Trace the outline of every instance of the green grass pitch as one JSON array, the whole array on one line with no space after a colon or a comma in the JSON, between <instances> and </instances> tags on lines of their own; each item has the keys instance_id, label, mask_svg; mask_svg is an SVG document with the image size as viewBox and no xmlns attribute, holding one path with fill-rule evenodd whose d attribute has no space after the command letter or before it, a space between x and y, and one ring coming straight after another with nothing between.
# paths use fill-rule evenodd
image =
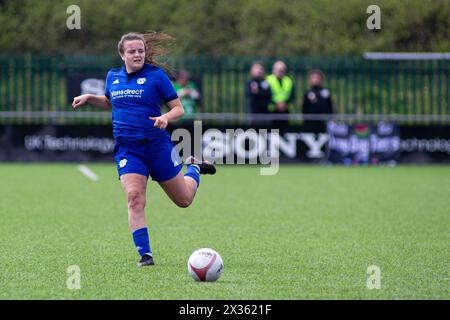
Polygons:
<instances>
[{"instance_id":1,"label":"green grass pitch","mask_svg":"<svg viewBox=\"0 0 450 320\"><path fill-rule=\"evenodd\" d=\"M175 207L155 182L148 183L146 214L150 224L150 235L156 266L144 268L137 268L138 255L133 245L127 222L126 202L113 164L87 164L101 178L95 182L82 175L75 164L0 164L0 211L0 299L450 299L450 167L426 166L374 167L353 167L282 166L275 176L261 176L257 166L219 166L217 175L203 177L194 204L186 209ZM200 247L212 247L220 253L224 261L224 273L216 283L196 283L187 272L187 259L192 252ZM77 265L81 272L81 290L67 289L67 267ZM368 266L377 265L381 273L380 289L368 289Z\"/></svg>"}]
</instances>

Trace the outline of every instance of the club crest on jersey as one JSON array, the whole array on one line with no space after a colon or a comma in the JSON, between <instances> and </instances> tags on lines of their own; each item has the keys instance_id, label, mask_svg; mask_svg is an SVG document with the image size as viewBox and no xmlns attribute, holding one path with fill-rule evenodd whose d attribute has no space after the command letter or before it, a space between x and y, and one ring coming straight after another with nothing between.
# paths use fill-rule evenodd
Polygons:
<instances>
[{"instance_id":1,"label":"club crest on jersey","mask_svg":"<svg viewBox=\"0 0 450 320\"><path fill-rule=\"evenodd\" d=\"M269 86L268 82L264 80L264 81L261 82L261 87L265 90L266 90L270 87Z\"/></svg>"},{"instance_id":2,"label":"club crest on jersey","mask_svg":"<svg viewBox=\"0 0 450 320\"><path fill-rule=\"evenodd\" d=\"M324 98L328 98L330 95L330 91L327 89L323 89L320 91L320 95Z\"/></svg>"},{"instance_id":3,"label":"club crest on jersey","mask_svg":"<svg viewBox=\"0 0 450 320\"><path fill-rule=\"evenodd\" d=\"M137 84L140 84L141 85L145 83L146 79L147 78L138 78L137 80Z\"/></svg>"},{"instance_id":4,"label":"club crest on jersey","mask_svg":"<svg viewBox=\"0 0 450 320\"><path fill-rule=\"evenodd\" d=\"M315 93L311 91L309 93L308 91L307 98L313 103L317 102L317 97Z\"/></svg>"}]
</instances>

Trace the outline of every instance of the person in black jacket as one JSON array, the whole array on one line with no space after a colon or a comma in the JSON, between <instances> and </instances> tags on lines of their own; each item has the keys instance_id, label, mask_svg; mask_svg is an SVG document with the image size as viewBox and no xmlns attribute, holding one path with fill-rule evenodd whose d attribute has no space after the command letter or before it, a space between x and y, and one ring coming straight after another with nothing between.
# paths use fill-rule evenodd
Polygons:
<instances>
[{"instance_id":1,"label":"person in black jacket","mask_svg":"<svg viewBox=\"0 0 450 320\"><path fill-rule=\"evenodd\" d=\"M252 114L264 114L269 113L268 106L271 101L271 91L268 83L265 79L265 71L264 67L260 61L253 63L250 71L251 79L247 82L246 91L247 98L248 102L249 110Z\"/></svg>"},{"instance_id":2,"label":"person in black jacket","mask_svg":"<svg viewBox=\"0 0 450 320\"><path fill-rule=\"evenodd\" d=\"M323 73L319 70L312 70L309 74L309 80L310 88L306 91L304 95L303 106L302 110L304 115L311 114L317 115L324 114L333 114L333 103L332 103L330 90L322 86L322 83L325 77ZM316 132L325 132L327 120L316 121L318 120L305 120L304 124L307 131Z\"/></svg>"}]
</instances>

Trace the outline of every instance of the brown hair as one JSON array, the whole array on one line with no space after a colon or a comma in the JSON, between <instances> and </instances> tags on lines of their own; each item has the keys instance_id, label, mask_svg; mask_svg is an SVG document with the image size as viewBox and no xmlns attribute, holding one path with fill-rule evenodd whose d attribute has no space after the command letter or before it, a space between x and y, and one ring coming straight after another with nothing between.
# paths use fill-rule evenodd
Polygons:
<instances>
[{"instance_id":1,"label":"brown hair","mask_svg":"<svg viewBox=\"0 0 450 320\"><path fill-rule=\"evenodd\" d=\"M169 75L173 77L174 71L167 63L158 61L157 62L156 58L165 58L170 52L169 47L173 45L176 39L170 35L162 32L152 32L154 31L143 34L134 32L131 32L123 35L117 45L118 51L121 56L124 52L124 43L127 41L140 40L144 43L145 47L145 62L161 68L165 70Z\"/></svg>"}]
</instances>

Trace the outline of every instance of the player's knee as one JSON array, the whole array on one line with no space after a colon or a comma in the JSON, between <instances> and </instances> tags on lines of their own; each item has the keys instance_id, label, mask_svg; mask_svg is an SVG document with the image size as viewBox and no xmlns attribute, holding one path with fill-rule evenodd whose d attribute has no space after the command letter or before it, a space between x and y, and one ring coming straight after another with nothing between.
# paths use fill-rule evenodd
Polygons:
<instances>
[{"instance_id":1,"label":"player's knee","mask_svg":"<svg viewBox=\"0 0 450 320\"><path fill-rule=\"evenodd\" d=\"M139 211L144 209L145 208L146 200L145 195L138 191L132 190L127 193L128 203L128 208L133 211Z\"/></svg>"},{"instance_id":2,"label":"player's knee","mask_svg":"<svg viewBox=\"0 0 450 320\"><path fill-rule=\"evenodd\" d=\"M177 206L181 207L182 208L186 208L190 206L192 202L192 199L185 197L183 198L181 198L176 201Z\"/></svg>"}]
</instances>

